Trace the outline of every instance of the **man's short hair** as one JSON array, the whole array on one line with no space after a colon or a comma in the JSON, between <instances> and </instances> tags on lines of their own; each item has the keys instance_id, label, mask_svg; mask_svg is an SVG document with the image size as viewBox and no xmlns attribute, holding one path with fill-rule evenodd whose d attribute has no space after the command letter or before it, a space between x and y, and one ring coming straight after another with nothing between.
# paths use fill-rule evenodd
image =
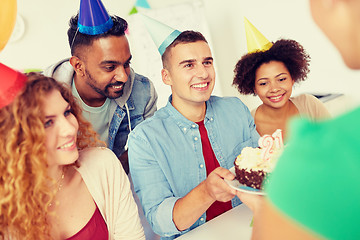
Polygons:
<instances>
[{"instance_id":1,"label":"man's short hair","mask_svg":"<svg viewBox=\"0 0 360 240\"><path fill-rule=\"evenodd\" d=\"M204 36L199 32L190 30L186 30L188 31L183 31L165 50L162 56L162 58L163 68L166 69L168 68L169 56L171 49L175 47L176 45L184 43L193 43L199 41L203 41L207 43L208 43Z\"/></svg>"},{"instance_id":2,"label":"man's short hair","mask_svg":"<svg viewBox=\"0 0 360 240\"><path fill-rule=\"evenodd\" d=\"M96 35L90 35L84 34L78 31L78 17L79 13L70 19L69 24L69 28L67 33L68 35L68 40L71 50L72 57L73 56L80 53L77 53L77 51L78 47L83 46L90 46L93 42L93 41L98 39L100 38L104 38L110 36L121 36L125 35L125 31L127 30L128 25L126 21L122 18L115 15L111 17L113 22L113 26L111 29L104 33Z\"/></svg>"}]
</instances>

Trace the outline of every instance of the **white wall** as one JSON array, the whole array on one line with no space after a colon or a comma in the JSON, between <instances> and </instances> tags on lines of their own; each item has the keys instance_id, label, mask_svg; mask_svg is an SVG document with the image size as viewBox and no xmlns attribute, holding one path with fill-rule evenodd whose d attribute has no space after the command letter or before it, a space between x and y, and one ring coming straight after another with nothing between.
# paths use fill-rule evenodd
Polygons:
<instances>
[{"instance_id":1,"label":"white wall","mask_svg":"<svg viewBox=\"0 0 360 240\"><path fill-rule=\"evenodd\" d=\"M346 97L344 109L349 108L360 103L360 95L358 91L360 84L360 72L348 70L344 65L337 51L320 31L311 19L307 0L228 0L216 1L204 0L204 9L210 32L217 69L217 74L222 94L226 96L239 96L251 109L257 106L260 102L256 97L239 95L235 88L231 86L234 66L239 58L246 53L246 42L243 21L244 15L272 42L282 37L295 39L303 45L312 58L310 67L311 71L308 80L295 87L294 94L305 92L322 93L343 93ZM9 42L0 54L0 61L14 68L20 69L31 68L43 68L63 58L70 56L66 33L69 18L79 10L79 0L47 1L43 0L18 0L18 13L23 17L25 24L25 32L21 39L14 42ZM117 14L128 20L128 14L136 0L102 0L110 14ZM179 3L187 2L189 0L147 0L153 9Z\"/></svg>"}]
</instances>

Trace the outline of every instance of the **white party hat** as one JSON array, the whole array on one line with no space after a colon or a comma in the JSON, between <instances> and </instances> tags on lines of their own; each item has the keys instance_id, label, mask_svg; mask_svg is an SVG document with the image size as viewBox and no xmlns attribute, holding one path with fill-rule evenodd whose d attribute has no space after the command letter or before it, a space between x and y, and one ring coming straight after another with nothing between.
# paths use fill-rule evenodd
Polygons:
<instances>
[{"instance_id":1,"label":"white party hat","mask_svg":"<svg viewBox=\"0 0 360 240\"><path fill-rule=\"evenodd\" d=\"M155 44L161 56L165 52L166 48L182 33L178 30L174 29L169 26L158 21L145 15L141 14L140 14L145 25Z\"/></svg>"}]
</instances>

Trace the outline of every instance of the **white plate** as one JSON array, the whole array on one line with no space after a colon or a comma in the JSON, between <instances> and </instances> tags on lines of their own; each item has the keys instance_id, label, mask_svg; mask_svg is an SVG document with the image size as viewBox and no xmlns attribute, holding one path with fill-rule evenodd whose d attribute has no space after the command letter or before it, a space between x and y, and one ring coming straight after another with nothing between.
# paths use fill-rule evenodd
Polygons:
<instances>
[{"instance_id":1,"label":"white plate","mask_svg":"<svg viewBox=\"0 0 360 240\"><path fill-rule=\"evenodd\" d=\"M263 191L253 188L247 186L240 183L239 182L237 179L230 181L226 179L224 179L227 184L231 187L239 191L254 194L261 195L265 195L265 193ZM235 167L233 167L229 169L235 176Z\"/></svg>"}]
</instances>

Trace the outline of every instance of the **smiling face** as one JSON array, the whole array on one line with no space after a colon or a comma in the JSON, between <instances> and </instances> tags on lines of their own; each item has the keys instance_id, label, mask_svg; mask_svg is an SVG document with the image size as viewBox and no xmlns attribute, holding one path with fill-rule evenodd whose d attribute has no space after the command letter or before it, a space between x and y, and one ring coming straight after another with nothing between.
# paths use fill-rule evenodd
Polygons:
<instances>
[{"instance_id":1,"label":"smiling face","mask_svg":"<svg viewBox=\"0 0 360 240\"><path fill-rule=\"evenodd\" d=\"M130 67L131 55L128 41L125 36L110 36L105 38L101 38L94 41L91 46L84 46L79 58L73 57L71 63L75 70L81 81L76 81L76 86L81 97L88 105L96 107L92 103L93 99L100 100L103 102L108 98L112 99L120 97L123 93L123 88L128 79L130 72Z\"/></svg>"},{"instance_id":2,"label":"smiling face","mask_svg":"<svg viewBox=\"0 0 360 240\"><path fill-rule=\"evenodd\" d=\"M263 104L273 108L280 108L284 106L287 102L290 97L292 92L292 88L294 81L284 63L276 61L272 61L263 64L256 70L255 83L255 87L254 91L259 97L262 100Z\"/></svg>"},{"instance_id":3,"label":"smiling face","mask_svg":"<svg viewBox=\"0 0 360 240\"><path fill-rule=\"evenodd\" d=\"M76 144L78 130L79 126L76 117L72 114L72 110L68 102L66 102L58 90L52 90L46 97L43 104L43 109L45 117L44 124L46 135L46 144L49 167L55 166L72 164L78 159L79 155Z\"/></svg>"},{"instance_id":4,"label":"smiling face","mask_svg":"<svg viewBox=\"0 0 360 240\"><path fill-rule=\"evenodd\" d=\"M209 47L207 43L203 41L196 41L198 42L186 43L181 43L172 48L170 52L169 65L168 69L162 69L162 75L164 83L171 86L172 92L172 105L179 110L193 106L204 106L206 101L209 99L213 90L215 82L215 74L212 55Z\"/></svg>"}]
</instances>

